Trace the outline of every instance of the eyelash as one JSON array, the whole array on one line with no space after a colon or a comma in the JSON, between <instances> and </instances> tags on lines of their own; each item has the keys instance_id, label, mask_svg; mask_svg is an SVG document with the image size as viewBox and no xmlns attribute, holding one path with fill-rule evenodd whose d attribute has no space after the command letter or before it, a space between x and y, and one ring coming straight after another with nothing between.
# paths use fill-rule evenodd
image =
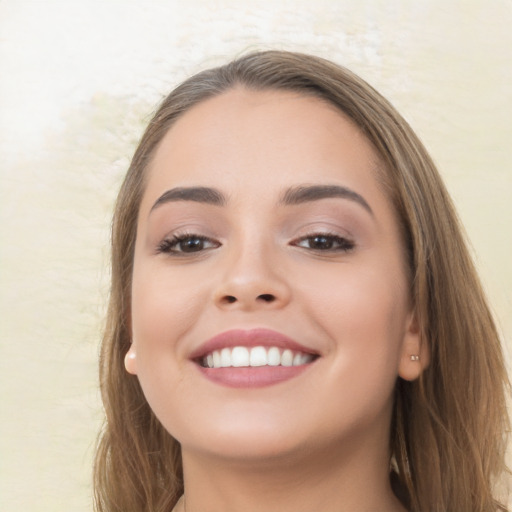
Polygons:
<instances>
[{"instance_id":1,"label":"eyelash","mask_svg":"<svg viewBox=\"0 0 512 512\"><path fill-rule=\"evenodd\" d=\"M220 243L206 236L188 233L176 234L169 238L163 240L157 247L157 252L173 255L184 255L201 253L207 250L219 247ZM355 243L347 238L341 237L334 233L320 232L318 233L312 233L301 237L291 242L290 245L305 249L308 249L318 253L345 253L355 249ZM306 247L300 244L308 241L310 242L316 239L317 243L326 243L328 247ZM186 251L182 245L180 250L176 249L186 241L190 242L194 241L195 245L189 246L194 250ZM210 247L204 247L205 243L211 243ZM332 246L337 244L337 248ZM193 249L198 248L198 250Z\"/></svg>"},{"instance_id":2,"label":"eyelash","mask_svg":"<svg viewBox=\"0 0 512 512\"><path fill-rule=\"evenodd\" d=\"M174 255L183 255L199 253L212 248L219 247L221 244L210 238L202 235L198 235L190 233L184 234L176 234L169 238L164 239L157 247L157 253L164 253ZM189 251L185 250L181 246L181 250L176 250L177 246L187 241L198 241L201 245L200 250L193 250ZM210 242L213 247L204 248L205 242Z\"/></svg>"},{"instance_id":3,"label":"eyelash","mask_svg":"<svg viewBox=\"0 0 512 512\"><path fill-rule=\"evenodd\" d=\"M326 232L319 232L306 235L293 242L292 245L312 250L319 253L330 253L349 252L355 248L355 244L352 240L339 236L338 234ZM322 239L328 243L331 246L326 248L305 247L300 245L301 242L314 240L315 239ZM337 245L337 247L332 247L333 243Z\"/></svg>"}]
</instances>

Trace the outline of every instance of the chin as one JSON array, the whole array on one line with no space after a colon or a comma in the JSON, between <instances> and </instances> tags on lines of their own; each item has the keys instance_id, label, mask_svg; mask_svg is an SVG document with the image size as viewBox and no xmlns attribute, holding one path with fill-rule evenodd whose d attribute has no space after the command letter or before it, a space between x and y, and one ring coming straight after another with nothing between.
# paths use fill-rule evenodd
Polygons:
<instances>
[{"instance_id":1,"label":"chin","mask_svg":"<svg viewBox=\"0 0 512 512\"><path fill-rule=\"evenodd\" d=\"M191 445L190 449L208 458L213 458L220 461L229 462L235 465L249 465L253 468L264 467L269 463L274 468L279 460L284 464L288 461L291 462L299 458L300 454L305 452L304 443L285 442L274 435L271 439L267 436L252 436L249 438L238 433L237 437L217 436L213 436L206 446ZM189 447L184 444L182 449L186 458L186 453Z\"/></svg>"},{"instance_id":2,"label":"chin","mask_svg":"<svg viewBox=\"0 0 512 512\"><path fill-rule=\"evenodd\" d=\"M307 435L289 422L284 422L278 419L260 417L248 417L231 422L221 421L217 423L210 421L205 429L200 430L190 427L182 437L179 432L175 437L179 440L184 453L188 450L208 456L240 463L249 462L253 464L257 462L274 461L281 459L286 460L301 452L308 443Z\"/></svg>"}]
</instances>

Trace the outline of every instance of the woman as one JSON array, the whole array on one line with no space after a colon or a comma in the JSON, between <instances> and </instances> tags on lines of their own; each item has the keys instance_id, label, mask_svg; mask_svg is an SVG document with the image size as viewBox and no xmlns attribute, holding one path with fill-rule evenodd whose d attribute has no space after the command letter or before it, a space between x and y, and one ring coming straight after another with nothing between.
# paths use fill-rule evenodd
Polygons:
<instances>
[{"instance_id":1,"label":"woman","mask_svg":"<svg viewBox=\"0 0 512 512\"><path fill-rule=\"evenodd\" d=\"M432 162L418 138L391 105L361 79L324 59L298 54L272 51L247 55L223 67L204 71L183 83L165 99L140 141L118 199L113 224L112 291L101 360L101 383L107 420L99 442L95 470L96 510L213 512L220 511L505 511L492 486L504 471L505 432L508 426L504 392L507 382L498 336L464 241L452 203Z\"/></svg>"}]
</instances>

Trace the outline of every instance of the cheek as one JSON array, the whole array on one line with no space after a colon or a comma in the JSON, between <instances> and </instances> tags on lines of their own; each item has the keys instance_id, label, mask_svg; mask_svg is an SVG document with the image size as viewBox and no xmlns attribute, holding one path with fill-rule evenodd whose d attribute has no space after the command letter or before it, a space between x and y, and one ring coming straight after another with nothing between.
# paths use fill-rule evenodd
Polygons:
<instances>
[{"instance_id":1,"label":"cheek","mask_svg":"<svg viewBox=\"0 0 512 512\"><path fill-rule=\"evenodd\" d=\"M333 341L333 363L327 370L326 378L331 381L335 401L342 406L335 414L342 422L344 414L370 424L383 418L387 418L383 424L387 424L391 410L393 395L397 377L406 317L406 310L404 297L385 279L378 280L379 275L369 273L363 277L347 276L331 296L332 301L318 312L329 336Z\"/></svg>"},{"instance_id":2,"label":"cheek","mask_svg":"<svg viewBox=\"0 0 512 512\"><path fill-rule=\"evenodd\" d=\"M200 311L200 305L204 303L205 292L197 286L190 287L184 278L170 273L161 266L148 264L140 265L135 262L132 289L132 335L136 354L137 376L145 396L153 411L166 427L173 426L177 422L172 411L178 410L193 399L185 378L186 352L182 341L196 324Z\"/></svg>"},{"instance_id":3,"label":"cheek","mask_svg":"<svg viewBox=\"0 0 512 512\"><path fill-rule=\"evenodd\" d=\"M398 268L376 264L358 268L348 265L335 275L330 271L323 276L317 273L314 280L302 293L314 299L309 302L311 315L332 341L332 348L339 365L347 366L341 374L355 376L359 373L377 377L382 376L393 382L396 377L408 313L408 303L403 274Z\"/></svg>"},{"instance_id":4,"label":"cheek","mask_svg":"<svg viewBox=\"0 0 512 512\"><path fill-rule=\"evenodd\" d=\"M154 264L137 265L137 261L134 270L132 289L132 333L137 352L139 362L143 363L147 359L157 358L165 353L179 351L178 341L194 326L200 306L205 300L205 291L199 286L193 286L178 272L169 273L164 265Z\"/></svg>"}]
</instances>

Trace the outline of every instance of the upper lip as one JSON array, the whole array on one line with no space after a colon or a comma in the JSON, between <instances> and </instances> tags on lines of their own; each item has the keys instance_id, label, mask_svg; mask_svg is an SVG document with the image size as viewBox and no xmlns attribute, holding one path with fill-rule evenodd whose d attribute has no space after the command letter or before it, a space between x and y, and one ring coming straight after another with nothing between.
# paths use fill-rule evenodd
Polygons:
<instances>
[{"instance_id":1,"label":"upper lip","mask_svg":"<svg viewBox=\"0 0 512 512\"><path fill-rule=\"evenodd\" d=\"M276 347L309 354L318 355L318 352L295 341L283 334L273 330L261 328L247 330L241 329L235 329L226 331L214 336L202 344L190 354L190 359L196 359L201 358L214 351L238 346L251 347L261 346L266 347Z\"/></svg>"}]
</instances>

